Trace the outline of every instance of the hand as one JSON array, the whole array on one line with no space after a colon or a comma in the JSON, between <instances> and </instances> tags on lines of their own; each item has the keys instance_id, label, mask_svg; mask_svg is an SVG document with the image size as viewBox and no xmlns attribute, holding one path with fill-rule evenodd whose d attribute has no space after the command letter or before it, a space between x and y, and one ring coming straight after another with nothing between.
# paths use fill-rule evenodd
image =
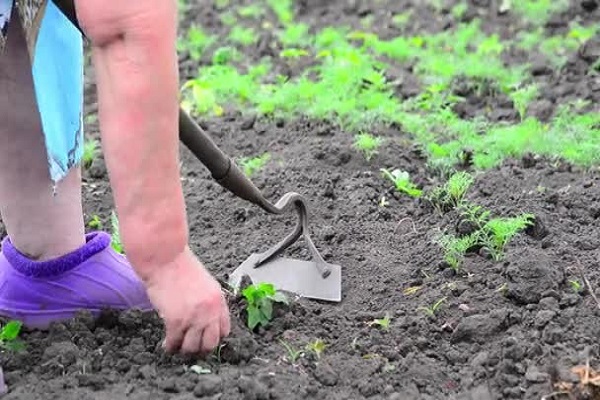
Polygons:
<instances>
[{"instance_id":1,"label":"hand","mask_svg":"<svg viewBox=\"0 0 600 400\"><path fill-rule=\"evenodd\" d=\"M222 338L228 336L230 332L230 318L227 303L219 284L194 255L190 249L186 250L170 263L162 267L151 277L146 282L148 294L153 304L157 309L166 326L165 350L170 353L179 352L186 354L208 354L218 346Z\"/></svg>"}]
</instances>

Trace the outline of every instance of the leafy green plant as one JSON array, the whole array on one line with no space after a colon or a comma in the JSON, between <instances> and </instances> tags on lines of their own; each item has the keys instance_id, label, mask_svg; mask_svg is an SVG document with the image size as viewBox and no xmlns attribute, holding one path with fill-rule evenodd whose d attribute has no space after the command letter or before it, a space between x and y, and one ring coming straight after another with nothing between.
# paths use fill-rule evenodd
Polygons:
<instances>
[{"instance_id":1,"label":"leafy green plant","mask_svg":"<svg viewBox=\"0 0 600 400\"><path fill-rule=\"evenodd\" d=\"M287 49L283 49L280 53L280 57L282 58L295 59L307 56L310 54L307 50L296 48L285 48Z\"/></svg>"},{"instance_id":2,"label":"leafy green plant","mask_svg":"<svg viewBox=\"0 0 600 400\"><path fill-rule=\"evenodd\" d=\"M124 250L120 235L119 222L118 217L114 209L111 213L111 246L117 253L124 254Z\"/></svg>"},{"instance_id":3,"label":"leafy green plant","mask_svg":"<svg viewBox=\"0 0 600 400\"><path fill-rule=\"evenodd\" d=\"M515 108L518 112L521 120L525 120L526 112L530 103L538 96L538 87L534 84L533 84L517 88L509 94L510 97L513 102Z\"/></svg>"},{"instance_id":4,"label":"leafy green plant","mask_svg":"<svg viewBox=\"0 0 600 400\"><path fill-rule=\"evenodd\" d=\"M464 198L468 190L474 182L474 178L469 172L460 171L460 172L453 173L444 185L433 189L427 196L428 201L440 212L445 212L460 206L463 204Z\"/></svg>"},{"instance_id":5,"label":"leafy green plant","mask_svg":"<svg viewBox=\"0 0 600 400\"><path fill-rule=\"evenodd\" d=\"M216 49L213 54L212 60L213 64L219 65L223 65L228 64L233 61L239 58L239 54L234 47L227 46L223 46Z\"/></svg>"},{"instance_id":6,"label":"leafy green plant","mask_svg":"<svg viewBox=\"0 0 600 400\"><path fill-rule=\"evenodd\" d=\"M383 318L373 320L368 323L368 326L377 326L384 330L384 331L388 331L390 326L391 320L390 314L386 314Z\"/></svg>"},{"instance_id":7,"label":"leafy green plant","mask_svg":"<svg viewBox=\"0 0 600 400\"><path fill-rule=\"evenodd\" d=\"M575 293L580 293L582 292L584 287L580 281L576 279L571 279L568 281L571 288Z\"/></svg>"},{"instance_id":8,"label":"leafy green plant","mask_svg":"<svg viewBox=\"0 0 600 400\"><path fill-rule=\"evenodd\" d=\"M186 51L192 60L197 61L201 58L204 53L216 40L216 36L207 34L200 25L192 24L188 30L184 38L179 39L177 45L178 51Z\"/></svg>"},{"instance_id":9,"label":"leafy green plant","mask_svg":"<svg viewBox=\"0 0 600 400\"><path fill-rule=\"evenodd\" d=\"M265 13L265 10L263 6L259 4L251 4L246 6L240 7L237 9L237 13L242 17L247 18L258 18L262 17Z\"/></svg>"},{"instance_id":10,"label":"leafy green plant","mask_svg":"<svg viewBox=\"0 0 600 400\"><path fill-rule=\"evenodd\" d=\"M306 350L312 353L316 356L317 359L320 359L323 353L327 347L326 343L321 339L315 339L307 344L306 346Z\"/></svg>"},{"instance_id":11,"label":"leafy green plant","mask_svg":"<svg viewBox=\"0 0 600 400\"><path fill-rule=\"evenodd\" d=\"M503 257L505 248L512 238L520 232L533 224L535 216L532 214L523 214L519 216L507 218L494 218L490 220L484 225L481 237L481 242L490 253L493 259L497 261L501 260Z\"/></svg>"},{"instance_id":12,"label":"leafy green plant","mask_svg":"<svg viewBox=\"0 0 600 400\"><path fill-rule=\"evenodd\" d=\"M387 169L380 169L384 177L391 181L394 185L396 190L407 194L412 197L420 197L422 194L422 190L418 189L414 183L410 181L410 176L408 172L397 169L390 171Z\"/></svg>"},{"instance_id":13,"label":"leafy green plant","mask_svg":"<svg viewBox=\"0 0 600 400\"><path fill-rule=\"evenodd\" d=\"M255 44L258 40L258 36L253 28L249 28L243 27L239 25L234 25L229 34L229 40L234 43L239 44L243 46L247 46Z\"/></svg>"},{"instance_id":14,"label":"leafy green plant","mask_svg":"<svg viewBox=\"0 0 600 400\"><path fill-rule=\"evenodd\" d=\"M304 355L304 351L300 349L296 349L290 344L281 339L279 341L286 350L287 352L287 357L288 361L292 364L295 364L298 359Z\"/></svg>"},{"instance_id":15,"label":"leafy green plant","mask_svg":"<svg viewBox=\"0 0 600 400\"><path fill-rule=\"evenodd\" d=\"M24 343L18 339L20 333L22 328L22 323L19 321L8 321L0 330L0 347L6 350L15 351L21 351L24 347Z\"/></svg>"},{"instance_id":16,"label":"leafy green plant","mask_svg":"<svg viewBox=\"0 0 600 400\"><path fill-rule=\"evenodd\" d=\"M248 177L252 176L263 168L267 164L271 157L269 153L265 153L259 156L253 157L246 157L241 159L240 162L242 168L244 172Z\"/></svg>"},{"instance_id":17,"label":"leafy green plant","mask_svg":"<svg viewBox=\"0 0 600 400\"><path fill-rule=\"evenodd\" d=\"M98 215L93 215L91 219L88 223L88 227L92 229L98 230L102 229L103 224Z\"/></svg>"},{"instance_id":18,"label":"leafy green plant","mask_svg":"<svg viewBox=\"0 0 600 400\"><path fill-rule=\"evenodd\" d=\"M474 232L474 233L461 237L450 234L442 234L437 238L437 242L444 252L444 260L453 270L458 271L461 269L462 263L466 254L479 243L479 232Z\"/></svg>"},{"instance_id":19,"label":"leafy green plant","mask_svg":"<svg viewBox=\"0 0 600 400\"><path fill-rule=\"evenodd\" d=\"M355 135L355 140L353 146L358 150L362 152L366 160L369 161L371 160L373 156L377 154L379 148L383 142L382 138L372 135L368 133L362 133Z\"/></svg>"},{"instance_id":20,"label":"leafy green plant","mask_svg":"<svg viewBox=\"0 0 600 400\"><path fill-rule=\"evenodd\" d=\"M489 221L491 214L490 210L485 210L482 206L470 203L466 203L460 206L460 215L464 220L473 224L477 230L484 228L485 224Z\"/></svg>"},{"instance_id":21,"label":"leafy green plant","mask_svg":"<svg viewBox=\"0 0 600 400\"><path fill-rule=\"evenodd\" d=\"M446 300L448 298L444 297L437 301L431 305L427 306L422 306L418 308L418 310L423 311L427 316L431 317L435 317L442 305Z\"/></svg>"},{"instance_id":22,"label":"leafy green plant","mask_svg":"<svg viewBox=\"0 0 600 400\"><path fill-rule=\"evenodd\" d=\"M258 326L264 327L268 325L272 318L274 303L281 303L288 304L288 299L284 294L276 290L273 284L265 283L260 283L247 286L242 292L243 297L246 299L247 325L249 329L253 330Z\"/></svg>"},{"instance_id":23,"label":"leafy green plant","mask_svg":"<svg viewBox=\"0 0 600 400\"><path fill-rule=\"evenodd\" d=\"M93 139L85 142L83 148L82 160L84 168L89 168L92 164L96 157L99 155L100 151L99 144L99 140Z\"/></svg>"}]
</instances>

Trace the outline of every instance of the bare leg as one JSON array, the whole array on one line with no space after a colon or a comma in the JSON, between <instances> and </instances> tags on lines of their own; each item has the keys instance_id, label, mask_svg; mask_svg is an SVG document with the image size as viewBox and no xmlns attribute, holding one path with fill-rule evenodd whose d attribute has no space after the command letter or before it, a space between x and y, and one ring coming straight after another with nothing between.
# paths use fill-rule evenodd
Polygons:
<instances>
[{"instance_id":1,"label":"bare leg","mask_svg":"<svg viewBox=\"0 0 600 400\"><path fill-rule=\"evenodd\" d=\"M60 256L79 248L85 243L83 214L82 207L80 170L75 169L62 181L57 185L55 193L48 169L47 156L36 103L31 74L31 66L24 36L17 18L14 18L9 27L8 40L5 54L0 57L0 212L11 241L19 251L33 259L46 260Z\"/></svg>"}]
</instances>

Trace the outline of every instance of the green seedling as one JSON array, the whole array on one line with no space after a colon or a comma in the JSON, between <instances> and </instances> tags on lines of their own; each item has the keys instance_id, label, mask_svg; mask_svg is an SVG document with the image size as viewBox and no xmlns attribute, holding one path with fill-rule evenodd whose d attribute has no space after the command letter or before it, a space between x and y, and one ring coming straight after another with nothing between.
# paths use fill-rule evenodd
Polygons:
<instances>
[{"instance_id":1,"label":"green seedling","mask_svg":"<svg viewBox=\"0 0 600 400\"><path fill-rule=\"evenodd\" d=\"M260 156L242 158L240 161L241 166L245 174L249 177L253 176L263 168L267 164L271 157L269 153L266 153Z\"/></svg>"},{"instance_id":2,"label":"green seedling","mask_svg":"<svg viewBox=\"0 0 600 400\"><path fill-rule=\"evenodd\" d=\"M451 234L442 234L437 240L437 242L444 252L444 260L453 270L458 272L461 268L465 256L472 248L478 244L479 240L479 233L475 231L475 233L461 237L457 237Z\"/></svg>"},{"instance_id":3,"label":"green seedling","mask_svg":"<svg viewBox=\"0 0 600 400\"><path fill-rule=\"evenodd\" d=\"M583 286L580 281L576 279L572 279L570 280L569 281L569 286L570 284L572 290L576 293L581 293L583 290Z\"/></svg>"},{"instance_id":4,"label":"green seedling","mask_svg":"<svg viewBox=\"0 0 600 400\"><path fill-rule=\"evenodd\" d=\"M252 4L250 5L238 8L237 12L241 17L246 18L259 18L263 16L265 12L265 9L260 5L256 4Z\"/></svg>"},{"instance_id":5,"label":"green seedling","mask_svg":"<svg viewBox=\"0 0 600 400\"><path fill-rule=\"evenodd\" d=\"M280 53L280 57L283 58L292 59L296 59L307 56L310 54L307 50L296 48L289 48L282 50Z\"/></svg>"},{"instance_id":6,"label":"green seedling","mask_svg":"<svg viewBox=\"0 0 600 400\"><path fill-rule=\"evenodd\" d=\"M509 95L513 103L515 108L519 114L521 120L525 119L527 110L530 103L537 97L539 92L537 87L534 83L523 87L520 87L511 92Z\"/></svg>"},{"instance_id":7,"label":"green seedling","mask_svg":"<svg viewBox=\"0 0 600 400\"><path fill-rule=\"evenodd\" d=\"M533 214L524 214L520 216L511 218L495 218L488 221L484 226L480 238L483 245L490 253L490 254L495 261L500 261L503 257L505 248L512 238L523 230L532 225L535 217Z\"/></svg>"},{"instance_id":8,"label":"green seedling","mask_svg":"<svg viewBox=\"0 0 600 400\"><path fill-rule=\"evenodd\" d=\"M123 245L121 240L119 222L118 217L114 209L111 213L111 246L117 253L124 254L124 250Z\"/></svg>"},{"instance_id":9,"label":"green seedling","mask_svg":"<svg viewBox=\"0 0 600 400\"><path fill-rule=\"evenodd\" d=\"M404 193L412 197L420 197L422 194L422 190L418 189L415 184L411 182L409 173L408 172L397 169L390 171L387 169L381 169L383 176L392 182L393 182L396 190Z\"/></svg>"},{"instance_id":10,"label":"green seedling","mask_svg":"<svg viewBox=\"0 0 600 400\"><path fill-rule=\"evenodd\" d=\"M235 60L239 57L239 53L237 52L235 48L228 46L224 46L216 49L213 54L212 63L216 65L225 65Z\"/></svg>"},{"instance_id":11,"label":"green seedling","mask_svg":"<svg viewBox=\"0 0 600 400\"><path fill-rule=\"evenodd\" d=\"M93 162L100 152L99 141L95 139L84 142L82 158L84 168L89 168Z\"/></svg>"},{"instance_id":12,"label":"green seedling","mask_svg":"<svg viewBox=\"0 0 600 400\"><path fill-rule=\"evenodd\" d=\"M429 202L440 212L446 212L462 205L466 194L468 190L474 182L474 179L472 175L466 172L458 172L453 174L443 186L433 189L428 196Z\"/></svg>"},{"instance_id":13,"label":"green seedling","mask_svg":"<svg viewBox=\"0 0 600 400\"><path fill-rule=\"evenodd\" d=\"M242 292L243 297L246 299L247 305L246 309L247 313L247 325L249 329L253 330L259 325L263 327L267 326L272 319L273 309L273 303L281 303L288 304L288 299L284 294L276 290L273 284L265 283L260 283L246 287Z\"/></svg>"},{"instance_id":14,"label":"green seedling","mask_svg":"<svg viewBox=\"0 0 600 400\"><path fill-rule=\"evenodd\" d=\"M22 323L18 321L10 321L1 328L0 333L0 347L6 350L15 351L21 351L24 347L24 343L19 340L18 337L21 331Z\"/></svg>"},{"instance_id":15,"label":"green seedling","mask_svg":"<svg viewBox=\"0 0 600 400\"><path fill-rule=\"evenodd\" d=\"M283 340L280 339L279 341L286 350L287 352L287 357L288 361L292 364L295 364L298 359L304 355L304 351L299 349L295 349L292 345L287 343Z\"/></svg>"},{"instance_id":16,"label":"green seedling","mask_svg":"<svg viewBox=\"0 0 600 400\"><path fill-rule=\"evenodd\" d=\"M229 40L235 44L239 44L243 46L249 46L254 44L258 41L258 37L254 29L250 28L246 28L239 25L232 26L229 36Z\"/></svg>"},{"instance_id":17,"label":"green seedling","mask_svg":"<svg viewBox=\"0 0 600 400\"><path fill-rule=\"evenodd\" d=\"M192 60L198 61L209 47L216 41L216 37L205 33L201 27L197 25L191 25L184 38L179 40L177 46L178 51L186 51Z\"/></svg>"},{"instance_id":18,"label":"green seedling","mask_svg":"<svg viewBox=\"0 0 600 400\"><path fill-rule=\"evenodd\" d=\"M320 359L323 353L327 347L326 343L322 340L321 339L317 339L310 342L306 345L306 350L312 353L316 356L317 359Z\"/></svg>"},{"instance_id":19,"label":"green seedling","mask_svg":"<svg viewBox=\"0 0 600 400\"><path fill-rule=\"evenodd\" d=\"M383 144L383 139L379 137L366 133L360 133L355 136L355 140L353 146L358 150L362 152L366 160L369 161L378 153L378 148Z\"/></svg>"},{"instance_id":20,"label":"green seedling","mask_svg":"<svg viewBox=\"0 0 600 400\"><path fill-rule=\"evenodd\" d=\"M91 219L88 223L88 227L95 230L101 230L103 226L102 222L99 217L98 215L93 215Z\"/></svg>"},{"instance_id":21,"label":"green seedling","mask_svg":"<svg viewBox=\"0 0 600 400\"><path fill-rule=\"evenodd\" d=\"M423 306L418 308L418 310L423 311L427 316L431 317L435 317L438 312L439 311L442 304L446 301L446 297L444 297L439 300L433 304L429 306Z\"/></svg>"},{"instance_id":22,"label":"green seedling","mask_svg":"<svg viewBox=\"0 0 600 400\"><path fill-rule=\"evenodd\" d=\"M387 313L383 318L379 319L375 319L367 324L369 327L377 326L384 330L384 331L388 331L390 326L391 321L391 317Z\"/></svg>"},{"instance_id":23,"label":"green seedling","mask_svg":"<svg viewBox=\"0 0 600 400\"><path fill-rule=\"evenodd\" d=\"M491 213L490 211L484 209L482 206L469 203L466 203L461 205L460 209L461 215L465 220L473 224L478 230L482 229L485 225L490 219Z\"/></svg>"}]
</instances>

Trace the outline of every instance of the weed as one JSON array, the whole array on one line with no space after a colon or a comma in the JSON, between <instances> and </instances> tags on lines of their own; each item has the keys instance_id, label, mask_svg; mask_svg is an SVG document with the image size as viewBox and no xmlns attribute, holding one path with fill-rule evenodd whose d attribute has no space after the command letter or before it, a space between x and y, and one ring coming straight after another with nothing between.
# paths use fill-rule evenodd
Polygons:
<instances>
[{"instance_id":1,"label":"weed","mask_svg":"<svg viewBox=\"0 0 600 400\"><path fill-rule=\"evenodd\" d=\"M99 230L101 230L103 226L102 222L99 217L98 215L93 215L91 219L88 223L88 227L92 229Z\"/></svg>"},{"instance_id":2,"label":"weed","mask_svg":"<svg viewBox=\"0 0 600 400\"><path fill-rule=\"evenodd\" d=\"M247 6L240 7L237 9L237 13L242 17L247 18L259 18L263 16L265 12L265 10L261 5L257 4L251 4Z\"/></svg>"},{"instance_id":3,"label":"weed","mask_svg":"<svg viewBox=\"0 0 600 400\"><path fill-rule=\"evenodd\" d=\"M94 139L84 142L82 158L83 164L85 168L89 168L92 164L96 157L100 153L99 144L99 140Z\"/></svg>"},{"instance_id":4,"label":"weed","mask_svg":"<svg viewBox=\"0 0 600 400\"><path fill-rule=\"evenodd\" d=\"M484 225L482 234L480 239L483 246L487 249L494 260L498 261L502 259L505 248L509 241L520 232L529 226L533 224L534 216L533 214L524 214L519 216L510 218L494 218L490 220Z\"/></svg>"},{"instance_id":5,"label":"weed","mask_svg":"<svg viewBox=\"0 0 600 400\"><path fill-rule=\"evenodd\" d=\"M317 359L320 359L323 353L327 347L326 343L323 340L319 339L315 339L307 344L306 349L308 351L312 353L316 356Z\"/></svg>"},{"instance_id":6,"label":"weed","mask_svg":"<svg viewBox=\"0 0 600 400\"><path fill-rule=\"evenodd\" d=\"M18 337L21 331L22 325L21 321L8 321L0 330L0 347L6 350L15 351L20 351L25 347L23 342L18 339Z\"/></svg>"},{"instance_id":7,"label":"weed","mask_svg":"<svg viewBox=\"0 0 600 400\"><path fill-rule=\"evenodd\" d=\"M216 65L223 65L228 64L233 61L239 58L239 54L235 48L228 46L224 46L216 49L213 54L212 63Z\"/></svg>"},{"instance_id":8,"label":"weed","mask_svg":"<svg viewBox=\"0 0 600 400\"><path fill-rule=\"evenodd\" d=\"M293 6L293 0L267 0L268 4L277 17L279 21L282 25L286 25L292 23L294 17Z\"/></svg>"},{"instance_id":9,"label":"weed","mask_svg":"<svg viewBox=\"0 0 600 400\"><path fill-rule=\"evenodd\" d=\"M271 157L269 153L264 153L263 155L254 157L246 157L241 159L240 162L242 168L244 172L248 177L252 176L263 168L267 164Z\"/></svg>"},{"instance_id":10,"label":"weed","mask_svg":"<svg viewBox=\"0 0 600 400\"><path fill-rule=\"evenodd\" d=\"M446 301L446 297L444 297L437 301L433 304L429 306L423 306L418 308L418 310L423 311L427 316L431 317L435 317L435 316L438 312L442 304Z\"/></svg>"},{"instance_id":11,"label":"weed","mask_svg":"<svg viewBox=\"0 0 600 400\"><path fill-rule=\"evenodd\" d=\"M418 189L415 184L411 182L409 173L408 172L397 169L390 171L386 169L381 169L382 175L393 183L397 191L403 192L412 197L420 197L422 194L422 190Z\"/></svg>"},{"instance_id":12,"label":"weed","mask_svg":"<svg viewBox=\"0 0 600 400\"><path fill-rule=\"evenodd\" d=\"M515 13L520 16L526 21L537 26L541 26L545 24L551 16L553 14L565 10L569 5L569 0L504 0L505 10L511 10Z\"/></svg>"},{"instance_id":13,"label":"weed","mask_svg":"<svg viewBox=\"0 0 600 400\"><path fill-rule=\"evenodd\" d=\"M569 284L572 290L576 293L581 293L583 290L583 286L579 280L575 279L571 279L570 281L569 279Z\"/></svg>"},{"instance_id":14,"label":"weed","mask_svg":"<svg viewBox=\"0 0 600 400\"><path fill-rule=\"evenodd\" d=\"M277 291L272 284L263 283L247 286L242 292L242 294L246 300L247 304L246 310L247 312L247 324L249 329L253 330L259 325L264 327L268 325L272 318L273 308L273 303L282 303L287 304L289 299L282 293Z\"/></svg>"},{"instance_id":15,"label":"weed","mask_svg":"<svg viewBox=\"0 0 600 400\"><path fill-rule=\"evenodd\" d=\"M283 340L280 339L279 341L286 350L287 352L287 356L288 360L291 364L295 364L298 359L304 355L304 354L303 350L297 349L296 349L290 344L289 344Z\"/></svg>"},{"instance_id":16,"label":"weed","mask_svg":"<svg viewBox=\"0 0 600 400\"><path fill-rule=\"evenodd\" d=\"M353 146L358 150L362 152L366 160L369 161L378 153L378 148L383 144L383 139L379 137L372 135L368 133L360 133L355 136L355 140Z\"/></svg>"},{"instance_id":17,"label":"weed","mask_svg":"<svg viewBox=\"0 0 600 400\"><path fill-rule=\"evenodd\" d=\"M309 55L309 52L303 49L295 48L289 48L282 50L280 53L280 57L283 58L295 59L307 56Z\"/></svg>"},{"instance_id":18,"label":"weed","mask_svg":"<svg viewBox=\"0 0 600 400\"><path fill-rule=\"evenodd\" d=\"M391 320L390 314L386 314L383 318L379 319L375 319L367 324L367 325L371 327L373 326L377 326L384 330L384 331L388 331L390 326Z\"/></svg>"},{"instance_id":19,"label":"weed","mask_svg":"<svg viewBox=\"0 0 600 400\"><path fill-rule=\"evenodd\" d=\"M482 229L489 220L491 215L490 211L484 209L482 206L469 203L464 203L460 208L460 213L462 218L467 221L473 224L476 228L478 230Z\"/></svg>"},{"instance_id":20,"label":"weed","mask_svg":"<svg viewBox=\"0 0 600 400\"><path fill-rule=\"evenodd\" d=\"M111 246L117 253L124 254L124 250L121 239L119 225L119 221L116 212L112 210L111 215Z\"/></svg>"}]
</instances>

